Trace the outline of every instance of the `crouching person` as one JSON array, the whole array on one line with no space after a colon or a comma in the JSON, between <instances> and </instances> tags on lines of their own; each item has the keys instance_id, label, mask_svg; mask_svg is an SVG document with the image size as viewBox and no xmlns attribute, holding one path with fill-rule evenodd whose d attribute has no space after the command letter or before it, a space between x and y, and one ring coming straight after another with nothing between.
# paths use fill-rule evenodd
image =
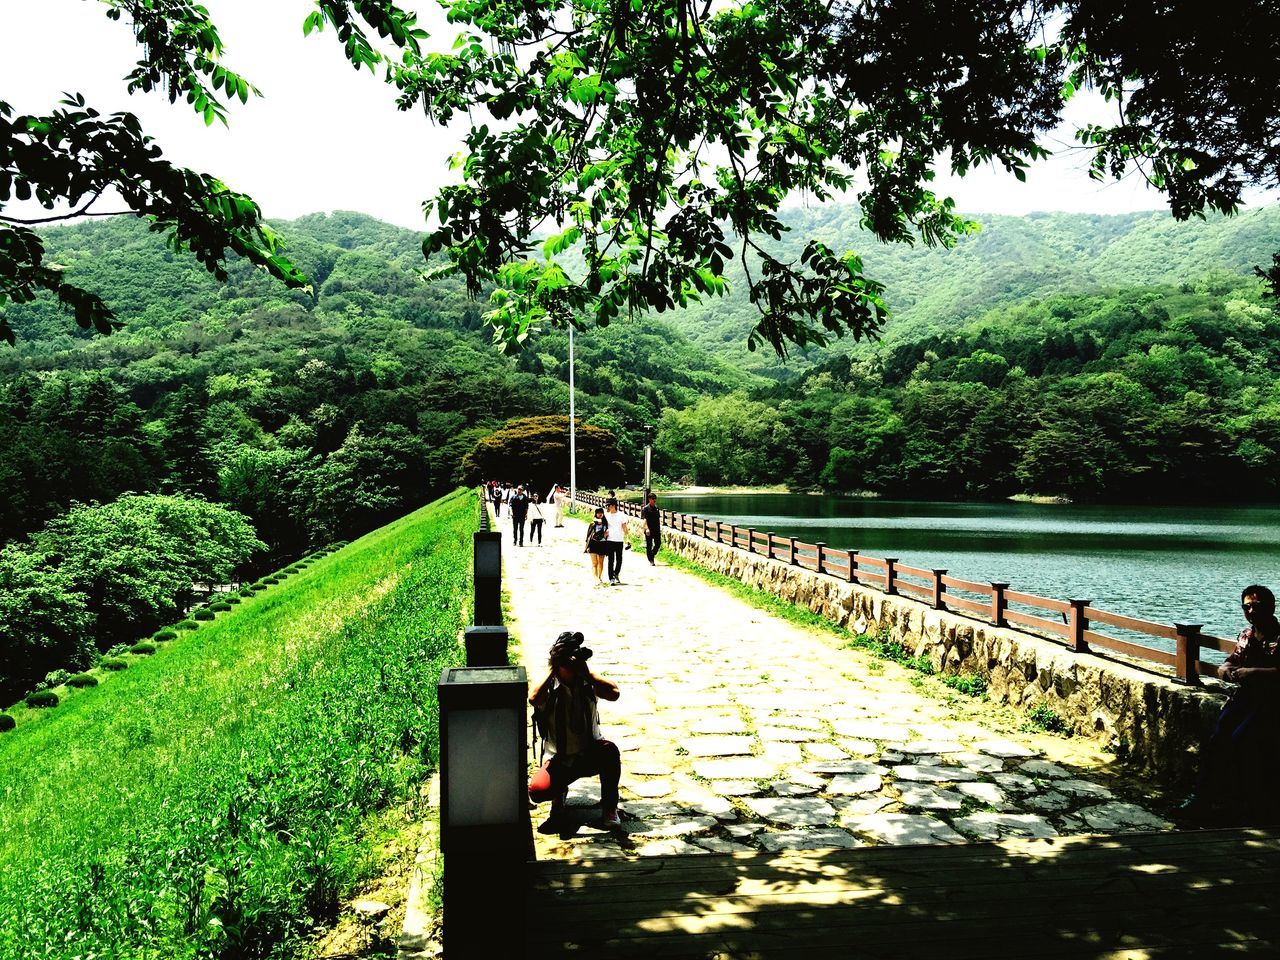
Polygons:
<instances>
[{"instance_id":1,"label":"crouching person","mask_svg":"<svg viewBox=\"0 0 1280 960\"><path fill-rule=\"evenodd\" d=\"M538 829L544 833L557 833L572 825L566 823L565 802L568 785L579 779L597 775L600 779L602 818L605 827L619 827L618 794L621 767L619 749L615 744L602 738L599 719L598 700L617 701L621 693L615 684L592 673L586 664L592 655L580 632L563 632L550 649L550 672L530 699L547 759L529 783L529 797L534 803L551 802L550 816Z\"/></svg>"}]
</instances>

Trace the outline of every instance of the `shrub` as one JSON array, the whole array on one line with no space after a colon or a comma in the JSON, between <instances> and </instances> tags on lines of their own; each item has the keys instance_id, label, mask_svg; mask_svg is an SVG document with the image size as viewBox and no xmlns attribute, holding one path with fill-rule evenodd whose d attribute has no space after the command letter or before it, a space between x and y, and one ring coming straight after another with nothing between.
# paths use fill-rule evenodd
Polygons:
<instances>
[{"instance_id":1,"label":"shrub","mask_svg":"<svg viewBox=\"0 0 1280 960\"><path fill-rule=\"evenodd\" d=\"M36 690L40 690L49 689L64 684L73 675L70 671L63 669L58 669L47 673L43 681L34 686Z\"/></svg>"},{"instance_id":2,"label":"shrub","mask_svg":"<svg viewBox=\"0 0 1280 960\"><path fill-rule=\"evenodd\" d=\"M87 673L80 673L70 677L66 682L69 687L82 688L92 687L98 685L97 678Z\"/></svg>"},{"instance_id":3,"label":"shrub","mask_svg":"<svg viewBox=\"0 0 1280 960\"><path fill-rule=\"evenodd\" d=\"M124 643L120 643L113 646L104 652L103 656L108 658L117 657L128 651L129 644Z\"/></svg>"},{"instance_id":4,"label":"shrub","mask_svg":"<svg viewBox=\"0 0 1280 960\"><path fill-rule=\"evenodd\" d=\"M279 583L281 578L277 575L273 575L263 578L262 583L268 585L273 585Z\"/></svg>"},{"instance_id":5,"label":"shrub","mask_svg":"<svg viewBox=\"0 0 1280 960\"><path fill-rule=\"evenodd\" d=\"M149 641L142 641L129 646L129 652L138 655L153 655L157 650L157 646Z\"/></svg>"},{"instance_id":6,"label":"shrub","mask_svg":"<svg viewBox=\"0 0 1280 960\"><path fill-rule=\"evenodd\" d=\"M172 628L163 628L155 633L151 639L155 642L164 642L174 640L178 635L176 630Z\"/></svg>"},{"instance_id":7,"label":"shrub","mask_svg":"<svg viewBox=\"0 0 1280 960\"><path fill-rule=\"evenodd\" d=\"M0 732L6 732L14 729L16 725L16 721L12 715L0 713Z\"/></svg>"},{"instance_id":8,"label":"shrub","mask_svg":"<svg viewBox=\"0 0 1280 960\"><path fill-rule=\"evenodd\" d=\"M224 612L231 609L231 604L224 600L220 600L209 604L208 609L215 612Z\"/></svg>"},{"instance_id":9,"label":"shrub","mask_svg":"<svg viewBox=\"0 0 1280 960\"><path fill-rule=\"evenodd\" d=\"M26 705L31 708L49 708L56 707L60 701L58 697L52 690L40 690L29 694L25 699Z\"/></svg>"},{"instance_id":10,"label":"shrub","mask_svg":"<svg viewBox=\"0 0 1280 960\"><path fill-rule=\"evenodd\" d=\"M106 670L115 671L120 671L128 668L128 662L115 656L109 658L105 658L100 662L99 666Z\"/></svg>"},{"instance_id":11,"label":"shrub","mask_svg":"<svg viewBox=\"0 0 1280 960\"><path fill-rule=\"evenodd\" d=\"M946 686L972 697L980 697L986 694L988 687L987 679L975 674L961 674L941 677L942 681Z\"/></svg>"},{"instance_id":12,"label":"shrub","mask_svg":"<svg viewBox=\"0 0 1280 960\"><path fill-rule=\"evenodd\" d=\"M192 613L192 617L198 621L210 621L215 618L215 614L213 610L207 607L202 607L197 609Z\"/></svg>"},{"instance_id":13,"label":"shrub","mask_svg":"<svg viewBox=\"0 0 1280 960\"><path fill-rule=\"evenodd\" d=\"M252 586L245 586L240 589L239 594L240 597L249 597L253 595L254 590Z\"/></svg>"},{"instance_id":14,"label":"shrub","mask_svg":"<svg viewBox=\"0 0 1280 960\"><path fill-rule=\"evenodd\" d=\"M176 623L175 628L179 630L194 630L198 628L199 624L194 619L185 619Z\"/></svg>"},{"instance_id":15,"label":"shrub","mask_svg":"<svg viewBox=\"0 0 1280 960\"><path fill-rule=\"evenodd\" d=\"M267 589L267 584L263 583L254 583L250 589L251 593L254 592L258 592Z\"/></svg>"},{"instance_id":16,"label":"shrub","mask_svg":"<svg viewBox=\"0 0 1280 960\"><path fill-rule=\"evenodd\" d=\"M238 594L229 594L223 602L225 604L227 609L229 609L234 605L242 602L242 597Z\"/></svg>"},{"instance_id":17,"label":"shrub","mask_svg":"<svg viewBox=\"0 0 1280 960\"><path fill-rule=\"evenodd\" d=\"M1065 720L1047 705L1042 703L1036 705L1028 714L1027 719L1021 728L1025 731L1040 731L1070 736L1071 731Z\"/></svg>"}]
</instances>

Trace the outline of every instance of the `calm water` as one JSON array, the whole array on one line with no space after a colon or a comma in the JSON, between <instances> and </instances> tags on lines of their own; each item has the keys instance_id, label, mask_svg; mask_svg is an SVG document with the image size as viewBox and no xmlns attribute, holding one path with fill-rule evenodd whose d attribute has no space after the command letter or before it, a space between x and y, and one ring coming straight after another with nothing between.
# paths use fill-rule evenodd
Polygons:
<instances>
[{"instance_id":1,"label":"calm water","mask_svg":"<svg viewBox=\"0 0 1280 960\"><path fill-rule=\"evenodd\" d=\"M799 495L763 494L755 495L661 497L663 508L719 519L841 549L854 548L877 557L893 556L912 566L947 569L951 575L980 582L1007 581L1016 590L1062 599L1082 597L1105 609L1162 622L1203 623L1209 633L1233 638L1243 624L1239 609L1239 589L1253 581L1280 588L1280 507L1083 506L1006 503L985 504L873 500Z\"/></svg>"}]
</instances>

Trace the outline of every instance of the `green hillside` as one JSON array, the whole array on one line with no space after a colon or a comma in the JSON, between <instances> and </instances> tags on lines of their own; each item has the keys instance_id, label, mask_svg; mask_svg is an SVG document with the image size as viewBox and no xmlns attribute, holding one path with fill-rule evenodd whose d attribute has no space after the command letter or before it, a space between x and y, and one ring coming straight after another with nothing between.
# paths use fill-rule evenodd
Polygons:
<instances>
[{"instance_id":1,"label":"green hillside","mask_svg":"<svg viewBox=\"0 0 1280 960\"><path fill-rule=\"evenodd\" d=\"M1063 213L1034 214L1024 217L975 215L983 230L962 239L951 249L882 244L858 226L859 210L848 205L829 205L789 211L784 221L793 229L778 247L791 258L798 255L805 238L818 237L836 250L854 249L863 257L867 274L886 284L886 299L893 313L882 335L886 342L895 343L953 329L999 305L1060 294L1087 294L1119 289L1178 284L1220 273L1243 278L1280 248L1280 204L1248 210L1233 218L1217 216L1179 224L1166 213L1148 212L1112 216ZM744 340L756 317L739 280L726 298L714 298L673 316L673 321L692 341L746 369L776 374L782 369L771 354L747 352ZM812 350L808 357L797 357L792 369L820 361L827 353ZM840 342L829 351L838 354L856 349L851 342Z\"/></svg>"},{"instance_id":2,"label":"green hillside","mask_svg":"<svg viewBox=\"0 0 1280 960\"><path fill-rule=\"evenodd\" d=\"M481 320L484 304L469 300L455 282L423 283L419 236L359 214L337 213L277 225L314 282L314 292L290 291L243 261L232 264L227 284L219 284L187 255L173 253L137 219L119 218L48 231L49 258L115 307L125 327L109 337L85 334L49 300L3 308L19 338L18 347L0 352L0 542L30 533L73 501L110 500L124 492L178 491L219 499L249 516L274 559L285 561L320 543L355 536L455 486L457 465L477 439L514 417L568 412L567 338L559 332L538 337L521 357L498 355ZM703 396L751 386L752 378L702 351L657 318L637 318L577 336L578 411L585 421L614 431L631 474L639 468L644 425L657 422L663 409L685 407Z\"/></svg>"},{"instance_id":3,"label":"green hillside","mask_svg":"<svg viewBox=\"0 0 1280 960\"><path fill-rule=\"evenodd\" d=\"M0 741L0 956L7 958L282 957L333 914L355 884L377 867L367 829L372 815L407 798L436 766L438 716L434 688L442 666L455 662L469 589L470 534L478 517L475 495L459 491L364 537L159 649L50 710L32 712Z\"/></svg>"}]
</instances>

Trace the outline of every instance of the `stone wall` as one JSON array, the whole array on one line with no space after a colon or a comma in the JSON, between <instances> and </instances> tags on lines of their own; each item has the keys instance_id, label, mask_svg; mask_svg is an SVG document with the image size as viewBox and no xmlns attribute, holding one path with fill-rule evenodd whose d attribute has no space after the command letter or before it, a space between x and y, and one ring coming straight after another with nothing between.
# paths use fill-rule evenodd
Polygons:
<instances>
[{"instance_id":1,"label":"stone wall","mask_svg":"<svg viewBox=\"0 0 1280 960\"><path fill-rule=\"evenodd\" d=\"M1192 688L1147 670L1091 654L1077 654L1048 640L940 610L904 596L895 596L679 532L663 530L663 547L707 568L804 607L852 631L876 634L884 629L916 654L928 656L939 674L973 673L986 678L992 699L1028 710L1044 703L1072 727L1076 734L1093 738L1143 771L1167 783L1184 780L1194 772L1200 742L1213 725L1224 699L1219 684L1210 680L1210 689Z\"/></svg>"}]
</instances>

